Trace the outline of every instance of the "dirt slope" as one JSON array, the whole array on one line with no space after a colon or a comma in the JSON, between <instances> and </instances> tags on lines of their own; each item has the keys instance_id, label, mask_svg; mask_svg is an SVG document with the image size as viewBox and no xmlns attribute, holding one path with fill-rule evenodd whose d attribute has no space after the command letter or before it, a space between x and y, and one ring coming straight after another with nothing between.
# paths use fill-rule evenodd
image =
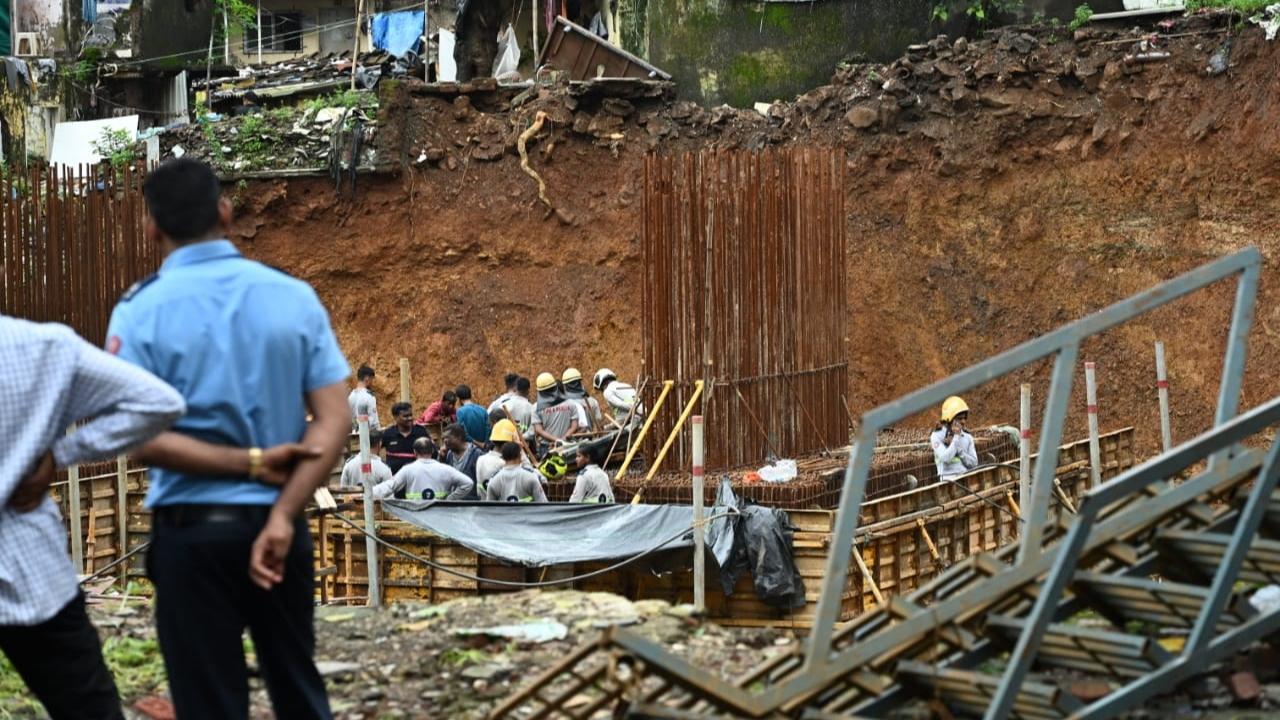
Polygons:
<instances>
[{"instance_id":1,"label":"dirt slope","mask_svg":"<svg viewBox=\"0 0 1280 720\"><path fill-rule=\"evenodd\" d=\"M462 380L491 397L503 372L609 365L628 378L640 372L640 172L643 153L721 144L750 147L785 141L838 144L846 148L851 369L849 400L856 414L1222 254L1253 244L1267 256L1243 402L1251 406L1279 392L1275 266L1280 129L1280 51L1252 26L1235 35L1227 72L1211 76L1205 69L1226 36L1222 19L1195 18L1157 31L1181 35L1141 48L1131 31L1100 29L1066 40L1064 31L1011 29L977 42L935 41L890 66L843 68L829 85L769 111L771 116L648 99L617 105L549 89L523 101L464 102L393 88L385 98L379 152L400 171L363 180L355 200L338 198L323 180L254 183L241 190L240 238L249 253L312 281L329 307L351 362L371 362L384 376L383 397L394 394L396 357L412 360L415 405ZM1210 421L1233 289L1218 287L1087 344L1082 355L1098 363L1103 427L1136 424L1143 450L1159 443L1151 343L1165 340L1171 364L1175 438L1185 439ZM1017 381L1034 381L1037 399L1046 395L1047 364L972 394L976 423L1016 421ZM541 109L555 121L534 139L532 159L563 218L547 215L514 154L515 137ZM1083 429L1083 373L1073 389L1072 431ZM1132 56L1167 51L1172 57L1146 62Z\"/></svg>"}]
</instances>

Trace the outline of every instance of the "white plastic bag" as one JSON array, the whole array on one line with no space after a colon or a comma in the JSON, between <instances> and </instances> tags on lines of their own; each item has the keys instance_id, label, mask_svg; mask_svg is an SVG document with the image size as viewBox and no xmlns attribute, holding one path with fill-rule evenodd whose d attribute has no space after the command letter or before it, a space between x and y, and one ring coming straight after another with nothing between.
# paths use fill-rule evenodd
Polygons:
<instances>
[{"instance_id":1,"label":"white plastic bag","mask_svg":"<svg viewBox=\"0 0 1280 720\"><path fill-rule=\"evenodd\" d=\"M1260 613L1264 614L1272 612L1280 608L1280 586L1274 585L1269 585L1260 589L1249 598L1249 603Z\"/></svg>"},{"instance_id":2,"label":"white plastic bag","mask_svg":"<svg viewBox=\"0 0 1280 720\"><path fill-rule=\"evenodd\" d=\"M774 483L784 483L794 479L797 475L797 466L794 460L786 459L776 461L774 464L759 468L758 473L762 481Z\"/></svg>"},{"instance_id":3,"label":"white plastic bag","mask_svg":"<svg viewBox=\"0 0 1280 720\"><path fill-rule=\"evenodd\" d=\"M499 46L493 69L493 77L501 81L505 79L519 79L518 67L521 53L513 26L509 23L499 36Z\"/></svg>"}]
</instances>

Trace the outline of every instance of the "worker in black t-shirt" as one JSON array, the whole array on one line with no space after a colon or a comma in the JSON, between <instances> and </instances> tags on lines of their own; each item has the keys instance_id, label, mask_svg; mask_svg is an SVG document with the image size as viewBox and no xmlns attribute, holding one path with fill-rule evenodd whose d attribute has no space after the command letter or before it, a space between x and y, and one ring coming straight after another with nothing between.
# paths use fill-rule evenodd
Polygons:
<instances>
[{"instance_id":1,"label":"worker in black t-shirt","mask_svg":"<svg viewBox=\"0 0 1280 720\"><path fill-rule=\"evenodd\" d=\"M391 409L395 424L385 429L382 434L383 446L386 452L386 462L393 475L402 467L417 460L413 448L414 442L419 438L431 438L425 427L414 424L412 406L406 402L400 402L393 405Z\"/></svg>"}]
</instances>

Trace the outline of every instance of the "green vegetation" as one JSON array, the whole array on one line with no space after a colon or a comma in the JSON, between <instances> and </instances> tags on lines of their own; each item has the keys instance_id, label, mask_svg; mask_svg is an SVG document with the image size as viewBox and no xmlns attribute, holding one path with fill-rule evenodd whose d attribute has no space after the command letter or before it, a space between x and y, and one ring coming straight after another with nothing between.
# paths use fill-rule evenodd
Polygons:
<instances>
[{"instance_id":1,"label":"green vegetation","mask_svg":"<svg viewBox=\"0 0 1280 720\"><path fill-rule=\"evenodd\" d=\"M22 679L5 656L0 653L0 720L7 720L11 718L30 717L39 714L42 710L41 706L31 695Z\"/></svg>"},{"instance_id":2,"label":"green vegetation","mask_svg":"<svg viewBox=\"0 0 1280 720\"><path fill-rule=\"evenodd\" d=\"M1204 8L1223 8L1232 10L1241 14L1250 16L1261 12L1276 0L1185 0L1185 8L1189 12Z\"/></svg>"},{"instance_id":3,"label":"green vegetation","mask_svg":"<svg viewBox=\"0 0 1280 720\"><path fill-rule=\"evenodd\" d=\"M355 91L349 90L337 91L329 95L314 98L305 105L306 113L312 115L321 109L331 107L354 108L371 108L377 106L377 98L374 93L366 91Z\"/></svg>"},{"instance_id":4,"label":"green vegetation","mask_svg":"<svg viewBox=\"0 0 1280 720\"><path fill-rule=\"evenodd\" d=\"M221 170L225 170L227 166L227 160L226 155L223 151L221 142L212 126L212 122L207 117L202 115L198 120L209 154L209 158L216 169Z\"/></svg>"},{"instance_id":5,"label":"green vegetation","mask_svg":"<svg viewBox=\"0 0 1280 720\"><path fill-rule=\"evenodd\" d=\"M274 148L278 141L273 128L261 115L247 115L241 120L238 130L236 149L241 158L252 165L265 154Z\"/></svg>"},{"instance_id":6,"label":"green vegetation","mask_svg":"<svg viewBox=\"0 0 1280 720\"><path fill-rule=\"evenodd\" d=\"M455 667L466 665L478 664L484 662L489 658L488 654L481 650L477 649L465 649L457 647L450 647L439 657L442 664Z\"/></svg>"},{"instance_id":7,"label":"green vegetation","mask_svg":"<svg viewBox=\"0 0 1280 720\"><path fill-rule=\"evenodd\" d=\"M137 142L128 130L105 128L101 132L99 138L92 143L93 151L102 156L104 160L110 164L113 169L118 170L138 160Z\"/></svg>"},{"instance_id":8,"label":"green vegetation","mask_svg":"<svg viewBox=\"0 0 1280 720\"><path fill-rule=\"evenodd\" d=\"M959 9L956 2L940 2L934 5L931 11L931 20L939 22L946 22L953 13L962 9L965 15L983 25L993 21L998 14L1015 12L1023 8L1023 0L961 0Z\"/></svg>"},{"instance_id":9,"label":"green vegetation","mask_svg":"<svg viewBox=\"0 0 1280 720\"><path fill-rule=\"evenodd\" d=\"M1089 22L1094 13L1091 7L1087 4L1082 4L1076 7L1073 20L1069 23L1068 28L1073 32L1079 29Z\"/></svg>"},{"instance_id":10,"label":"green vegetation","mask_svg":"<svg viewBox=\"0 0 1280 720\"><path fill-rule=\"evenodd\" d=\"M156 639L140 639L129 637L111 637L104 643L103 651L106 662L117 684L122 698L130 699L154 692L165 683L165 672L162 658Z\"/></svg>"}]
</instances>

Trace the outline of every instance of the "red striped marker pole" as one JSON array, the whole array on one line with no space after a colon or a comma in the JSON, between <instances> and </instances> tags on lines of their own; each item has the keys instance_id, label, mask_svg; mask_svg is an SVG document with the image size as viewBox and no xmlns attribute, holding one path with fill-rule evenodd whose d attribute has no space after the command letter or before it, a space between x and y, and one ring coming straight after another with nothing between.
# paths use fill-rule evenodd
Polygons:
<instances>
[{"instance_id":1,"label":"red striped marker pole","mask_svg":"<svg viewBox=\"0 0 1280 720\"><path fill-rule=\"evenodd\" d=\"M1086 362L1085 367L1090 458L1092 487L1098 487L1101 483L1101 465L1099 435L1098 410L1096 393L1095 362Z\"/></svg>"},{"instance_id":2,"label":"red striped marker pole","mask_svg":"<svg viewBox=\"0 0 1280 720\"><path fill-rule=\"evenodd\" d=\"M692 479L694 538L694 605L696 613L706 613L705 591L705 530L703 525L704 509L704 431L703 416L692 416Z\"/></svg>"},{"instance_id":3,"label":"red striped marker pole","mask_svg":"<svg viewBox=\"0 0 1280 720\"><path fill-rule=\"evenodd\" d=\"M1162 444L1164 452L1169 452L1172 447L1169 395L1164 346L1162 341L1156 341L1155 350L1157 385L1160 413Z\"/></svg>"},{"instance_id":4,"label":"red striped marker pole","mask_svg":"<svg viewBox=\"0 0 1280 720\"><path fill-rule=\"evenodd\" d=\"M1029 505L1031 498L1031 465L1030 461L1031 449L1031 385L1022 383L1021 388L1020 417L1019 495L1018 502L1020 510L1025 512Z\"/></svg>"},{"instance_id":5,"label":"red striped marker pole","mask_svg":"<svg viewBox=\"0 0 1280 720\"><path fill-rule=\"evenodd\" d=\"M374 502L372 490L373 482L370 446L370 438L369 419L367 414L360 414L357 418L359 436L361 481L363 488L364 527L369 534L376 534L376 527L374 521ZM366 535L366 552L368 571L368 579L367 606L376 607L381 605L380 578L378 566L377 544L373 537Z\"/></svg>"}]
</instances>

